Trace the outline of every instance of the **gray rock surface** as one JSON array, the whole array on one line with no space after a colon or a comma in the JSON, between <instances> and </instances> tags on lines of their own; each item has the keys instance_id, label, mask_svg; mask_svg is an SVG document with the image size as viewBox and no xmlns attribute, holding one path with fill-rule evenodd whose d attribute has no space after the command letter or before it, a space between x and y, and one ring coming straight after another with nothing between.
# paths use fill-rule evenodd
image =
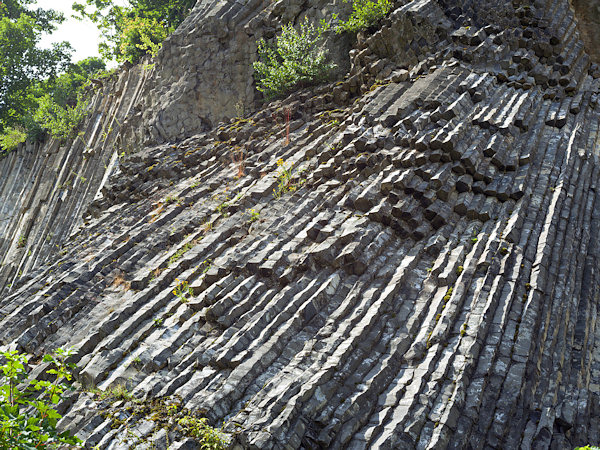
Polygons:
<instances>
[{"instance_id":1,"label":"gray rock surface","mask_svg":"<svg viewBox=\"0 0 600 450\"><path fill-rule=\"evenodd\" d=\"M233 448L508 448L567 448L600 441L600 331L596 328L600 287L599 79L579 36L575 17L566 0L416 0L396 3L393 13L372 33L361 34L352 50L349 74L338 82L299 92L204 132L166 133L163 142L138 148L120 162L120 172L103 184L102 195L88 205L83 224L48 266L36 266L15 291L1 300L0 344L39 355L58 346L76 346L79 383L105 389L125 384L142 405L170 401L223 427ZM159 413L131 413L133 402L106 403L92 393L77 391L66 403L62 426L72 429L90 446L105 448L193 448L193 442ZM208 3L201 2L170 44L182 50L207 16ZM281 160L292 171L291 188L277 196ZM310 5L284 4L280 14L303 14ZM244 16L253 17L247 3L226 4ZM134 142L132 128L131 121L120 133L121 142ZM172 292L184 280L192 290L183 299ZM172 70L159 58L152 76ZM162 90L179 96L181 88L166 82ZM291 115L289 144L284 119ZM156 113L136 123L151 123ZM168 100L164 112L177 106Z\"/></svg>"},{"instance_id":2,"label":"gray rock surface","mask_svg":"<svg viewBox=\"0 0 600 450\"><path fill-rule=\"evenodd\" d=\"M32 270L50 262L57 254L64 254L63 244L70 235L76 232L83 223L82 216L94 198L101 197L101 191L111 174L119 171L119 158L123 151L117 142L122 125L132 104L138 101L149 72L141 65L128 69L123 69L117 74L102 81L103 86L94 92L90 101L89 113L76 138L63 143L51 138L43 143L27 143L0 160L0 276L0 294L9 292L28 279Z\"/></svg>"}]
</instances>

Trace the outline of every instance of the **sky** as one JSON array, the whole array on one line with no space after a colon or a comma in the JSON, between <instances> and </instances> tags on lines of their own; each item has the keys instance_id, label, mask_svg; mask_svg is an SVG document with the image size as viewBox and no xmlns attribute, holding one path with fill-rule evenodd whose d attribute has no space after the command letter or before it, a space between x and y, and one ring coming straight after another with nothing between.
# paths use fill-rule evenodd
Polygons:
<instances>
[{"instance_id":1,"label":"sky","mask_svg":"<svg viewBox=\"0 0 600 450\"><path fill-rule=\"evenodd\" d=\"M57 42L66 41L70 43L74 50L73 55L73 61L79 61L91 56L99 56L98 49L98 44L100 40L100 33L96 26L89 20L77 20L71 17L73 13L71 6L75 0L39 0L32 5L32 8L40 7L46 9L52 9L60 11L64 13L66 19L62 24L58 25L57 30L50 35L43 36L41 40L41 47L45 48L50 47L52 43ZM122 5L126 4L126 0L116 0L115 3ZM82 0L78 2L84 3Z\"/></svg>"}]
</instances>

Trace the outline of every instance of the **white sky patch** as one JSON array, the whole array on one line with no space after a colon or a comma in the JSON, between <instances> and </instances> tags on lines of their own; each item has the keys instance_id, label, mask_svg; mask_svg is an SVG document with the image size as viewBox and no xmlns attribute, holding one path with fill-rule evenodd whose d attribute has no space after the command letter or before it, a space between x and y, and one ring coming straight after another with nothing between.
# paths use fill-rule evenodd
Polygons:
<instances>
[{"instance_id":1,"label":"white sky patch","mask_svg":"<svg viewBox=\"0 0 600 450\"><path fill-rule=\"evenodd\" d=\"M72 18L73 13L71 6L74 0L39 0L30 6L32 8L54 9L63 13L66 19L62 24L58 25L57 30L50 35L43 35L39 45L43 48L49 48L53 43L65 41L69 42L74 50L72 57L74 62L76 62L91 56L100 56L98 50L98 45L101 39L100 32L94 23L88 20L79 20ZM122 5L127 4L127 0L117 0L115 3ZM117 64L108 62L108 66L114 66ZM79 0L80 3L84 3L84 0Z\"/></svg>"}]
</instances>

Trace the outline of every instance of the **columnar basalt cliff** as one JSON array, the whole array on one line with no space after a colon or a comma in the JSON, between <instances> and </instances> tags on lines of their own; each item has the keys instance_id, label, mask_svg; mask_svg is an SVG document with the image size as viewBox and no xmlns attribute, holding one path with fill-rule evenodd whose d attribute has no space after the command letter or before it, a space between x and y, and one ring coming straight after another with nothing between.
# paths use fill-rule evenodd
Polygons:
<instances>
[{"instance_id":1,"label":"columnar basalt cliff","mask_svg":"<svg viewBox=\"0 0 600 450\"><path fill-rule=\"evenodd\" d=\"M137 103L148 74L141 65L119 73L104 81L97 81L97 88L90 101L89 113L85 124L80 128L77 137L66 142L51 139L44 143L28 143L0 160L0 283L0 293L6 294L13 287L29 279L30 272L35 268L50 262L55 255L60 252L62 244L82 223L82 215L97 196L112 172L118 169L118 155L114 144L123 123L132 105Z\"/></svg>"},{"instance_id":2,"label":"columnar basalt cliff","mask_svg":"<svg viewBox=\"0 0 600 450\"><path fill-rule=\"evenodd\" d=\"M0 301L0 343L38 356L58 346L75 346L79 383L104 389L126 384L137 400L109 402L88 391L77 390L64 402L62 426L73 430L92 448L197 448L176 422L177 414L196 414L223 428L233 448L457 448L567 448L600 441L600 329L596 326L600 296L600 72L587 53L569 0L419 0L396 2L392 13L344 54L345 41L332 39L338 61L350 70L333 83L296 92L289 98L258 106L250 75L256 37L273 35L280 23L336 12L337 4L283 0L277 3L200 1L144 77L138 68L138 102L131 102L111 152L129 146L117 172L103 185L99 197L79 195L76 205L87 205L82 224L62 205L51 219L80 227L44 265L32 263L27 277ZM3 226L12 241L28 222L31 229L54 227L13 213ZM290 169L294 189L279 191L281 164ZM218 121L234 115L239 100L248 114L217 125ZM24 148L0 164L14 165L28 153ZM22 211L22 196L13 193L11 211ZM46 178L33 169L29 178L42 185ZM35 166L48 152L29 155ZM19 190L3 175L3 189ZM21 186L33 198L38 190Z\"/></svg>"},{"instance_id":3,"label":"columnar basalt cliff","mask_svg":"<svg viewBox=\"0 0 600 450\"><path fill-rule=\"evenodd\" d=\"M600 1L596 0L589 0L585 1L579 0L571 0L578 22L578 27L582 35L582 38L586 46L586 50L595 62L600 62L600 45L598 44L600 41Z\"/></svg>"}]
</instances>

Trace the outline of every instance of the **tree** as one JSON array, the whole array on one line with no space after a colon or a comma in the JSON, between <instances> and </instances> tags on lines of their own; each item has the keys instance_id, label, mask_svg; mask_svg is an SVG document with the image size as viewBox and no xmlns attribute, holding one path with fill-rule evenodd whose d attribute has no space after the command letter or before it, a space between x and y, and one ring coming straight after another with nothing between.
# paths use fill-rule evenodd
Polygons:
<instances>
[{"instance_id":1,"label":"tree","mask_svg":"<svg viewBox=\"0 0 600 450\"><path fill-rule=\"evenodd\" d=\"M28 111L35 107L35 101L31 95L30 88L36 80L52 76L65 69L70 59L71 46L65 42L53 45L51 49L41 49L37 47L42 33L54 31L56 23L60 23L64 19L62 15L52 10L27 10L26 5L31 4L33 0L8 0L0 3L0 133L7 127L22 124L22 118Z\"/></svg>"},{"instance_id":2,"label":"tree","mask_svg":"<svg viewBox=\"0 0 600 450\"><path fill-rule=\"evenodd\" d=\"M69 106L74 107L81 93L81 88L87 84L89 79L98 75L106 70L106 64L102 59L95 57L90 57L73 64L69 64L67 70L63 73L57 76L38 81L34 85L32 90L35 97L38 98L48 94L53 98L54 102L63 107Z\"/></svg>"},{"instance_id":3,"label":"tree","mask_svg":"<svg viewBox=\"0 0 600 450\"><path fill-rule=\"evenodd\" d=\"M128 61L134 63L147 53L154 54L159 49L162 42L182 22L196 2L196 0L129 0L129 6L118 6L111 0L85 0L85 3L73 3L73 10L79 13L79 18L88 18L97 25L102 32L104 40L99 47L100 52L105 58L120 61Z\"/></svg>"}]
</instances>

